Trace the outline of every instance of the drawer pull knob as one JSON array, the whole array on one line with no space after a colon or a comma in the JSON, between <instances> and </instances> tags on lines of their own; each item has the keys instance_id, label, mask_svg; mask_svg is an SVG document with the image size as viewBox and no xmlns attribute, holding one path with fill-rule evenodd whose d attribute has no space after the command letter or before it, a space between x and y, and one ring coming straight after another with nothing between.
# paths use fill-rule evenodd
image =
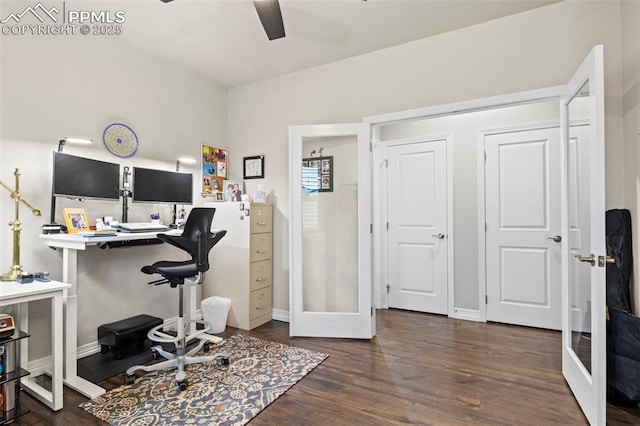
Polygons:
<instances>
[{"instance_id":1,"label":"drawer pull knob","mask_svg":"<svg viewBox=\"0 0 640 426\"><path fill-rule=\"evenodd\" d=\"M263 226L267 225L267 222L258 222L255 224Z\"/></svg>"},{"instance_id":2,"label":"drawer pull knob","mask_svg":"<svg viewBox=\"0 0 640 426\"><path fill-rule=\"evenodd\" d=\"M260 299L264 299L264 295L266 294L262 293L257 297Z\"/></svg>"},{"instance_id":3,"label":"drawer pull knob","mask_svg":"<svg viewBox=\"0 0 640 426\"><path fill-rule=\"evenodd\" d=\"M265 308L265 306L258 306L254 309L258 311L266 309Z\"/></svg>"},{"instance_id":4,"label":"drawer pull knob","mask_svg":"<svg viewBox=\"0 0 640 426\"><path fill-rule=\"evenodd\" d=\"M255 281L259 282L264 281L267 279L262 277L261 278L257 278Z\"/></svg>"},{"instance_id":5,"label":"drawer pull knob","mask_svg":"<svg viewBox=\"0 0 640 426\"><path fill-rule=\"evenodd\" d=\"M256 253L259 254L263 254L267 252L266 250L257 250Z\"/></svg>"}]
</instances>

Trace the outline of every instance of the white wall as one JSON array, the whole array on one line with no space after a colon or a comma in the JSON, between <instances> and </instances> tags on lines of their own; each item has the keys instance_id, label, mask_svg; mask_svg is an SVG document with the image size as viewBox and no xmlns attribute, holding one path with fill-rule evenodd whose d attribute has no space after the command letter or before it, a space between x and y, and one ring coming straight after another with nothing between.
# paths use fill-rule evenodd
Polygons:
<instances>
[{"instance_id":1,"label":"white wall","mask_svg":"<svg viewBox=\"0 0 640 426\"><path fill-rule=\"evenodd\" d=\"M622 4L621 11L622 21L623 73L624 85L623 90L624 138L625 205L631 212L633 228L632 232L633 238L634 264L634 278L635 284L632 288L635 311L636 315L640 307L640 294L638 282L640 275L640 263L639 259L640 251L640 227L638 227L638 216L640 212L640 151L637 147L640 143L640 2L633 0L624 0Z\"/></svg>"},{"instance_id":2,"label":"white wall","mask_svg":"<svg viewBox=\"0 0 640 426\"><path fill-rule=\"evenodd\" d=\"M265 154L265 181L246 181L249 194L260 184L272 192L271 200L274 204L274 308L288 310L288 172L287 131L288 125L360 121L367 116L565 84L594 44L605 44L605 87L607 94L607 206L622 206L624 197L622 135L620 2L567 1L528 12L276 78L229 90L229 145L233 147L231 169L238 170L242 156ZM477 264L476 259L456 259L456 265ZM456 288L456 293L475 290Z\"/></svg>"},{"instance_id":3,"label":"white wall","mask_svg":"<svg viewBox=\"0 0 640 426\"><path fill-rule=\"evenodd\" d=\"M46 248L39 238L40 226L49 221L52 162L52 153L57 147L58 140L66 136L92 137L94 144L89 147L66 145L66 153L119 163L123 166L142 166L175 171L176 158L186 155L200 159L200 144L226 146L227 90L197 75L153 58L106 37L49 37L3 36L0 53L0 179L13 187L13 169L19 167L21 174L21 195L44 213L42 217L35 217L22 207L21 263L27 271L48 270L53 279L62 279L61 252ZM140 267L169 256L184 256L178 249L162 246L107 250L91 249L79 254L79 345L95 342L97 325L144 312L166 318L177 315L177 292L167 286L157 287L146 286L150 278L140 272ZM137 155L122 160L110 154L102 144L102 131L112 122L125 122L136 131L139 142ZM3 191L0 195L0 266L3 274L12 264L11 232L7 224L13 217L13 206L8 194ZM58 200L57 219L61 220L61 209L66 206L84 207L91 222L102 215L122 216L119 202ZM171 221L169 206L130 204L128 221L147 221L151 212L160 211L162 220ZM182 165L181 170L194 172L194 188L200 183L199 166L189 168ZM34 325L32 329L45 335L34 335L34 342L46 338L46 328ZM44 307L41 317L49 310Z\"/></svg>"}]
</instances>

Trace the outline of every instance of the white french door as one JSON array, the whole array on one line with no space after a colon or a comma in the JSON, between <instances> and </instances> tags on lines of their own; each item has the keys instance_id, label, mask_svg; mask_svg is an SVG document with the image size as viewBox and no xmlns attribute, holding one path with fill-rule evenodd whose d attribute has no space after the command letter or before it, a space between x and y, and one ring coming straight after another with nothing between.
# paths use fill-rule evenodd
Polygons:
<instances>
[{"instance_id":1,"label":"white french door","mask_svg":"<svg viewBox=\"0 0 640 426\"><path fill-rule=\"evenodd\" d=\"M375 312L372 307L371 252L371 187L369 126L361 123L297 126L289 126L290 178L289 254L290 278L290 336L353 338L372 338L375 334Z\"/></svg>"},{"instance_id":2,"label":"white french door","mask_svg":"<svg viewBox=\"0 0 640 426\"><path fill-rule=\"evenodd\" d=\"M603 46L595 46L567 85L565 94L560 103L563 140L563 239L567 242L563 247L563 301L562 368L563 374L590 424L603 426L606 422L606 312L605 264L606 260L605 240L604 112Z\"/></svg>"}]
</instances>

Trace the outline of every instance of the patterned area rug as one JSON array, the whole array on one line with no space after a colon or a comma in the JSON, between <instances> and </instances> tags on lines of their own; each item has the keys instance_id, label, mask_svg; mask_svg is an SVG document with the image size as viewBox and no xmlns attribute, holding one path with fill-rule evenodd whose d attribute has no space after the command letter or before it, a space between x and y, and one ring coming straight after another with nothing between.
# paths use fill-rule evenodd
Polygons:
<instances>
[{"instance_id":1,"label":"patterned area rug","mask_svg":"<svg viewBox=\"0 0 640 426\"><path fill-rule=\"evenodd\" d=\"M220 367L214 362L186 366L188 386L186 391L180 392L174 382L175 370L148 373L137 379L133 385L123 385L90 402L83 403L79 406L99 419L115 425L244 425L323 361L328 355L242 335L235 335L220 343L211 347L211 353L224 351L230 354L230 365Z\"/></svg>"}]
</instances>

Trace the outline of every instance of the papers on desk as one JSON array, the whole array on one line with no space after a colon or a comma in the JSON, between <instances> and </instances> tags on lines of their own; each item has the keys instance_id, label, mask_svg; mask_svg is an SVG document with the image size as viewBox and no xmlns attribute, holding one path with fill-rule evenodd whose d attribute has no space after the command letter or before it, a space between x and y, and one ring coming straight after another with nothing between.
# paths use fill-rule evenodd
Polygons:
<instances>
[{"instance_id":1,"label":"papers on desk","mask_svg":"<svg viewBox=\"0 0 640 426\"><path fill-rule=\"evenodd\" d=\"M116 230L100 230L102 231L93 230L91 231L80 231L79 230L78 235L85 237L100 236L116 236L117 234Z\"/></svg>"}]
</instances>

